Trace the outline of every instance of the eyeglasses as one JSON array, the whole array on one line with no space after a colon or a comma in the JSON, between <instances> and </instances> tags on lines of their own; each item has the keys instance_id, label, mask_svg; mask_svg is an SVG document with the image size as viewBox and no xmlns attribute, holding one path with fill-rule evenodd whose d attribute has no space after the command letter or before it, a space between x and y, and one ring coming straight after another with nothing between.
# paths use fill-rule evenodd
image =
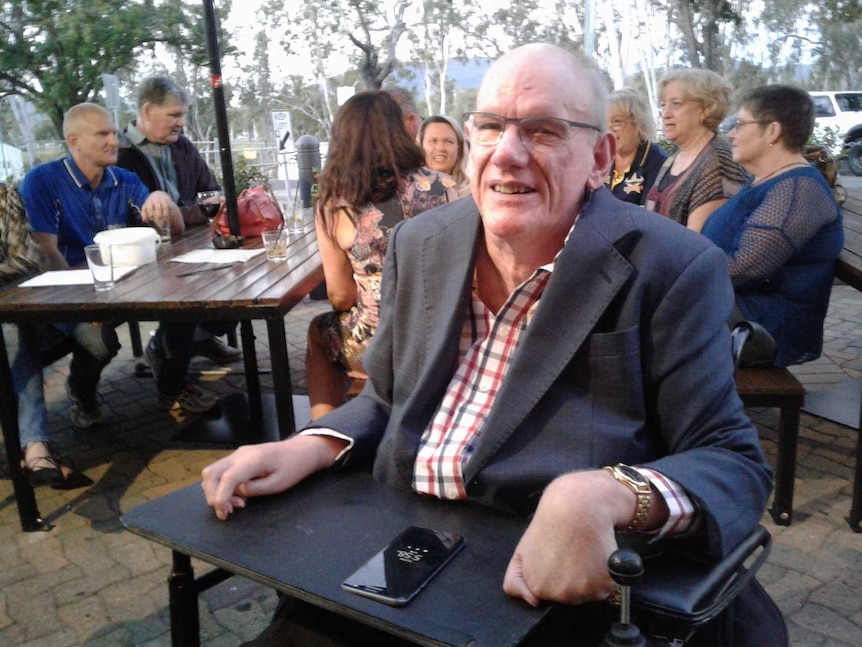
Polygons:
<instances>
[{"instance_id":1,"label":"eyeglasses","mask_svg":"<svg viewBox=\"0 0 862 647\"><path fill-rule=\"evenodd\" d=\"M555 147L563 145L567 142L571 128L582 128L595 130L599 133L603 132L601 128L590 124L553 117L543 117L509 118L486 112L469 112L463 114L463 121L468 125L469 139L472 144L491 147L497 145L510 122L516 124L520 141L527 146Z\"/></svg>"},{"instance_id":2,"label":"eyeglasses","mask_svg":"<svg viewBox=\"0 0 862 647\"><path fill-rule=\"evenodd\" d=\"M733 124L731 130L735 129L738 130L747 125L752 124L766 125L771 122L767 121L761 120L736 120Z\"/></svg>"},{"instance_id":3,"label":"eyeglasses","mask_svg":"<svg viewBox=\"0 0 862 647\"><path fill-rule=\"evenodd\" d=\"M617 118L609 122L610 129L615 130L619 130L634 122L630 119L621 119Z\"/></svg>"}]
</instances>

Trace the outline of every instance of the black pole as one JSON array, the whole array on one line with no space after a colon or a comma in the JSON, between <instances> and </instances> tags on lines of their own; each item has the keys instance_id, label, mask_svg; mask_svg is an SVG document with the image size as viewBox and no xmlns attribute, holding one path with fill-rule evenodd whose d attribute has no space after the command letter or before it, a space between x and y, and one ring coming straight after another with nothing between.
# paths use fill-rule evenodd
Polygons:
<instances>
[{"instance_id":1,"label":"black pole","mask_svg":"<svg viewBox=\"0 0 862 647\"><path fill-rule=\"evenodd\" d=\"M203 0L204 13L210 70L210 82L213 94L215 114L223 179L223 188L225 197L230 233L237 238L237 247L241 240L235 181L234 176L228 123L222 79L215 12L212 0Z\"/></svg>"}]
</instances>

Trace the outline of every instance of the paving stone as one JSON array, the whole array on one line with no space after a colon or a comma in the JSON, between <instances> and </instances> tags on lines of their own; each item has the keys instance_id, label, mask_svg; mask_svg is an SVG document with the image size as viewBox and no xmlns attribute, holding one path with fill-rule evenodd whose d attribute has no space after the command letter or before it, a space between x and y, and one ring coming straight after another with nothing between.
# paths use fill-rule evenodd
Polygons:
<instances>
[{"instance_id":1,"label":"paving stone","mask_svg":"<svg viewBox=\"0 0 862 647\"><path fill-rule=\"evenodd\" d=\"M137 362L126 349L104 370L102 384L109 423L82 434L70 429L64 384L69 362L59 361L46 370L46 392L52 438L96 482L89 488L70 492L40 488L36 495L43 517L55 526L50 532L21 533L4 454L0 453L0 510L0 647L87 645L127 645L135 647L169 647L170 641L167 581L171 563L171 551L123 530L118 518L123 511L199 479L201 468L231 451L223 447L174 443L177 423L156 407L153 377L133 377ZM844 519L849 512L856 431L806 413L802 415L793 526L776 526L766 514L761 521L774 537L774 551L758 576L787 618L792 647L859 647L862 628L862 535L852 533ZM203 647L232 647L259 634L270 618L278 600L272 590L236 576L204 593L199 604ZM862 374L862 294L839 284L833 290L823 359L793 369L807 389L822 388ZM328 303L305 300L284 319L294 392L305 393L304 358L305 336L310 319L329 308ZM245 386L241 362L229 371L214 370L208 362L196 359L191 366L209 387L223 394ZM774 463L777 446L778 410L745 409L758 428L766 456ZM269 367L266 326L260 321L253 325L260 366ZM272 389L271 373L261 373L262 389ZM199 576L211 568L198 560L191 560ZM144 333L155 326L145 322Z\"/></svg>"},{"instance_id":2,"label":"paving stone","mask_svg":"<svg viewBox=\"0 0 862 647\"><path fill-rule=\"evenodd\" d=\"M797 612L792 617L793 622L798 624L825 637L836 640L845 641L852 645L862 645L862 629L831 609L817 604L810 603L805 605Z\"/></svg>"}]
</instances>

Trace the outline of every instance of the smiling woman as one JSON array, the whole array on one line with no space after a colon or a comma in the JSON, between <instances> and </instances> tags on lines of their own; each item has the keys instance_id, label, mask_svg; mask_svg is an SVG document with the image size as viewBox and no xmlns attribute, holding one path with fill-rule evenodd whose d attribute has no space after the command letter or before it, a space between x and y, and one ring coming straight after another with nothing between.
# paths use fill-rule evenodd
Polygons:
<instances>
[{"instance_id":1,"label":"smiling woman","mask_svg":"<svg viewBox=\"0 0 862 647\"><path fill-rule=\"evenodd\" d=\"M440 115L435 115L425 119L420 128L418 135L418 139L423 148L425 155L425 166L432 170L450 175L456 181L456 189L460 198L470 193L469 180L465 168L466 145L462 130L456 123L447 117Z\"/></svg>"},{"instance_id":2,"label":"smiling woman","mask_svg":"<svg viewBox=\"0 0 862 647\"><path fill-rule=\"evenodd\" d=\"M630 88L624 88L609 95L608 102L608 127L616 140L617 148L613 165L605 183L617 198L638 205L643 205L667 154L655 141L655 130L648 103L638 91Z\"/></svg>"}]
</instances>

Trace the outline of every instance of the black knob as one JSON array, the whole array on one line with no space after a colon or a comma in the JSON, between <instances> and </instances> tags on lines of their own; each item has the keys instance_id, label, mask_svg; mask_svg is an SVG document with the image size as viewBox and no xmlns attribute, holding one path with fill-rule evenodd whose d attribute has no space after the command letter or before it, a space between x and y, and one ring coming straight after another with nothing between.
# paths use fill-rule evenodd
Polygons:
<instances>
[{"instance_id":1,"label":"black knob","mask_svg":"<svg viewBox=\"0 0 862 647\"><path fill-rule=\"evenodd\" d=\"M632 586L644 572L643 562L639 554L631 549L626 548L615 551L610 557L608 561L608 570L610 575L614 581L622 586Z\"/></svg>"},{"instance_id":2,"label":"black knob","mask_svg":"<svg viewBox=\"0 0 862 647\"><path fill-rule=\"evenodd\" d=\"M603 647L646 647L646 642L638 628L631 620L630 588L644 573L643 563L639 554L633 550L628 548L615 551L608 560L608 569L610 577L621 587L620 596L620 621L613 624L604 639Z\"/></svg>"}]
</instances>

